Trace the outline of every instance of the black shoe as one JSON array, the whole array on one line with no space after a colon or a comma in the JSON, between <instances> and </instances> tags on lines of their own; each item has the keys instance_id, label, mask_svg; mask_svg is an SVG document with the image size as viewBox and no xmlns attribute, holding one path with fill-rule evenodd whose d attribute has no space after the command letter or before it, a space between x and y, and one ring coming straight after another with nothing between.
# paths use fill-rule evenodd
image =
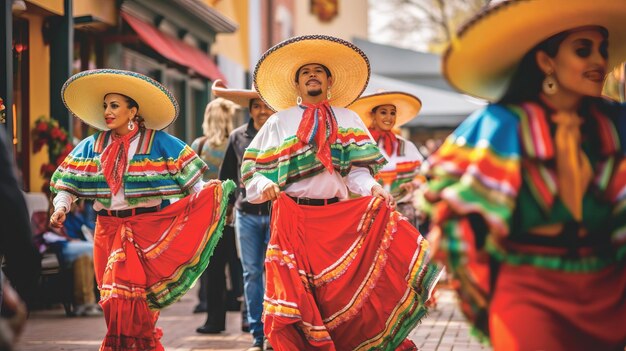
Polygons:
<instances>
[{"instance_id":1,"label":"black shoe","mask_svg":"<svg viewBox=\"0 0 626 351\"><path fill-rule=\"evenodd\" d=\"M204 325L202 326L197 328L196 331L197 333L206 334L218 334L221 332L225 330L225 328L223 327L217 327L209 325Z\"/></svg>"},{"instance_id":2,"label":"black shoe","mask_svg":"<svg viewBox=\"0 0 626 351\"><path fill-rule=\"evenodd\" d=\"M194 307L193 313L205 313L207 312L207 308L206 304L204 304L200 303Z\"/></svg>"}]
</instances>

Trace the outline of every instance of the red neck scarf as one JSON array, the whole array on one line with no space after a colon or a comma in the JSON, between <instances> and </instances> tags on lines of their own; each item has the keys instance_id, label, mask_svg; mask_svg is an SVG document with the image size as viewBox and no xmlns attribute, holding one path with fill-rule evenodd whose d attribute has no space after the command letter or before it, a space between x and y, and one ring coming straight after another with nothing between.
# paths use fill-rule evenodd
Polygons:
<instances>
[{"instance_id":1,"label":"red neck scarf","mask_svg":"<svg viewBox=\"0 0 626 351\"><path fill-rule=\"evenodd\" d=\"M382 131L370 128L369 130L371 134L375 141L379 144L382 142L383 148L387 155L391 156L394 150L398 143L398 139L394 133L390 131Z\"/></svg>"},{"instance_id":2,"label":"red neck scarf","mask_svg":"<svg viewBox=\"0 0 626 351\"><path fill-rule=\"evenodd\" d=\"M338 128L336 119L327 100L325 100L317 104L302 103L300 107L305 109L300 123L296 135L300 141L306 144L313 144L317 146L317 157L327 170L331 173L333 172L332 158L331 154L330 145L336 141Z\"/></svg>"},{"instance_id":3,"label":"red neck scarf","mask_svg":"<svg viewBox=\"0 0 626 351\"><path fill-rule=\"evenodd\" d=\"M110 145L105 149L101 156L101 164L106 181L113 195L117 194L122 185L124 173L127 165L128 151L130 142L137 134L140 128L137 125L136 128L125 135L121 136L112 131L110 135L111 141Z\"/></svg>"}]
</instances>

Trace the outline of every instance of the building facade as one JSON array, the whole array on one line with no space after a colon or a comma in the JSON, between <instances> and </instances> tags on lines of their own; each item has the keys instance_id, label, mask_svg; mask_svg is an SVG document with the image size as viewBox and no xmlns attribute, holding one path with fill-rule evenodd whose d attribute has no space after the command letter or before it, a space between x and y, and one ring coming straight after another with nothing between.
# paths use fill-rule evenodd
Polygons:
<instances>
[{"instance_id":1,"label":"building facade","mask_svg":"<svg viewBox=\"0 0 626 351\"><path fill-rule=\"evenodd\" d=\"M215 1L171 0L5 0L0 11L0 20L5 30L0 43L0 65L3 70L1 76L9 77L0 83L0 96L7 107L7 118L5 124L20 172L24 191L40 191L47 181L42 175L42 166L57 160L50 160L47 145L40 151L34 152L32 139L36 121L41 118L54 121L69 132L70 140L80 140L94 131L69 115L60 98L61 85L74 73L94 68L113 68L137 71L158 80L172 91L181 105L180 116L167 130L188 143L200 135L204 109L210 98L210 86L215 79L225 79L211 54L218 34L236 32L237 24L209 5Z\"/></svg>"}]
</instances>

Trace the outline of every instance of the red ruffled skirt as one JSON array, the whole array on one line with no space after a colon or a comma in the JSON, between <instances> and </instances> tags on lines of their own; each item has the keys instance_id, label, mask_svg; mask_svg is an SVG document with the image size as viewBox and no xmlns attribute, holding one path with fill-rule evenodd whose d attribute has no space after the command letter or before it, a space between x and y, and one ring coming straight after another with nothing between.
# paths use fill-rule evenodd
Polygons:
<instances>
[{"instance_id":1,"label":"red ruffled skirt","mask_svg":"<svg viewBox=\"0 0 626 351\"><path fill-rule=\"evenodd\" d=\"M94 238L94 261L96 277L101 295L101 303L108 329L100 350L109 351L164 350L159 341L162 333L155 325L160 309L175 302L190 289L207 266L213 250L221 236L228 193L232 190L233 182L226 182L223 186L212 185L193 195L188 196L158 212L123 218L98 216Z\"/></svg>"},{"instance_id":2,"label":"red ruffled skirt","mask_svg":"<svg viewBox=\"0 0 626 351\"><path fill-rule=\"evenodd\" d=\"M429 263L428 243L415 228L405 221L398 212L391 212L379 198L365 197L324 206L300 206L283 193L273 206L271 233L265 264L267 281L264 308L265 333L275 350L395 350L426 313L425 304L439 276L439 269Z\"/></svg>"},{"instance_id":3,"label":"red ruffled skirt","mask_svg":"<svg viewBox=\"0 0 626 351\"><path fill-rule=\"evenodd\" d=\"M571 351L596 350L610 350L623 351L626 344L626 271L621 264L612 265L598 272L578 273L565 272L524 265L516 266L502 264L499 271L493 298L491 302L489 319L491 340L494 350L519 351L530 350Z\"/></svg>"}]
</instances>

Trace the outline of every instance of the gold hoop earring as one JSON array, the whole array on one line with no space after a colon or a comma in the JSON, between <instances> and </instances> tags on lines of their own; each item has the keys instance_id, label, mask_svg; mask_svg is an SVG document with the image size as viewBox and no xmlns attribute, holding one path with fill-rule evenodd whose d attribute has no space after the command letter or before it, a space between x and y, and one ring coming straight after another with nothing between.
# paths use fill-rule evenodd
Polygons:
<instances>
[{"instance_id":1,"label":"gold hoop earring","mask_svg":"<svg viewBox=\"0 0 626 351\"><path fill-rule=\"evenodd\" d=\"M297 105L301 105L302 103L302 98L301 96L297 96L297 97L296 101Z\"/></svg>"},{"instance_id":2,"label":"gold hoop earring","mask_svg":"<svg viewBox=\"0 0 626 351\"><path fill-rule=\"evenodd\" d=\"M543 92L548 95L554 95L558 90L559 89L558 84L552 73L551 73L547 75L543 81L542 86Z\"/></svg>"},{"instance_id":3,"label":"gold hoop earring","mask_svg":"<svg viewBox=\"0 0 626 351\"><path fill-rule=\"evenodd\" d=\"M135 124L131 118L128 123L128 126L127 126L130 131L133 131L135 128Z\"/></svg>"},{"instance_id":4,"label":"gold hoop earring","mask_svg":"<svg viewBox=\"0 0 626 351\"><path fill-rule=\"evenodd\" d=\"M332 96L330 88L328 88L326 96L328 101L329 100L330 100Z\"/></svg>"}]
</instances>

